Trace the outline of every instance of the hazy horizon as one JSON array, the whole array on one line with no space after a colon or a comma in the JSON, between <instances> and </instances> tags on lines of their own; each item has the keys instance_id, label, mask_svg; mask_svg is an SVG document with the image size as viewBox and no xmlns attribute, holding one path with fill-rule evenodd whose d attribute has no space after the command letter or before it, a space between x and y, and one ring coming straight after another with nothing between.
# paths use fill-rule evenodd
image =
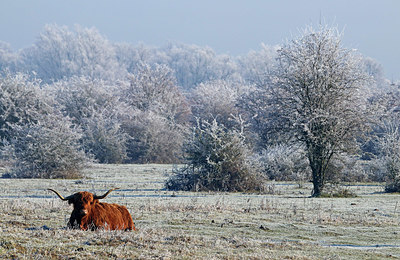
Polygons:
<instances>
[{"instance_id":1,"label":"hazy horizon","mask_svg":"<svg viewBox=\"0 0 400 260\"><path fill-rule=\"evenodd\" d=\"M298 1L285 0L281 1L265 1L257 0L241 1L225 0L213 1L207 0L199 2L180 0L164 1L160 0L148 1L136 1L122 0L118 1L96 0L79 1L41 0L34 1L18 0L2 0L0 4L0 41L8 42L15 51L32 45L46 24L67 25L70 29L76 24L86 27L94 27L111 42L125 42L133 44L143 43L147 45L161 46L171 41L212 47L216 52L237 56L246 54L251 50L259 50L262 43L269 45L277 45L297 36L300 30L309 25L318 25L321 21L328 25L337 26L339 30L344 30L343 44L345 48L358 49L360 53L377 61L383 66L386 77L391 80L400 80L400 72L399 68L400 53L398 49L400 45L400 1L392 0L374 1L376 0Z\"/></svg>"}]
</instances>

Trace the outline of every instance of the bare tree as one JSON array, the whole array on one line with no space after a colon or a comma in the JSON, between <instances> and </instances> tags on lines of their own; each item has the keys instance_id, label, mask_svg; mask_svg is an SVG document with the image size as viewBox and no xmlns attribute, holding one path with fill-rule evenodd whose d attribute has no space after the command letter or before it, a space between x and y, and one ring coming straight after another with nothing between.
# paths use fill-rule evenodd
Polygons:
<instances>
[{"instance_id":1,"label":"bare tree","mask_svg":"<svg viewBox=\"0 0 400 260\"><path fill-rule=\"evenodd\" d=\"M304 144L312 173L313 183L313 196L320 196L323 191L326 179L325 177L329 163L335 154L342 151L348 151L355 146L355 139L362 131L365 124L365 105L360 94L363 84L367 82L368 77L362 70L360 65L361 59L354 51L346 49L341 46L341 35L336 28L330 28L322 27L317 30L309 27L300 38L291 41L278 51L278 66L276 76L270 89L271 100L275 114L275 123L271 123L271 127L286 133L288 138Z\"/></svg>"}]
</instances>

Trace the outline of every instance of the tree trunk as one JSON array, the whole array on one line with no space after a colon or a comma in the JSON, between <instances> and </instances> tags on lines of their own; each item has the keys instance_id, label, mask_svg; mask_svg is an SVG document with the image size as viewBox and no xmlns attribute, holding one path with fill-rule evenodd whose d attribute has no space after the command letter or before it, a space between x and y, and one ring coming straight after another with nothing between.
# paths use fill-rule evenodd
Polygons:
<instances>
[{"instance_id":1,"label":"tree trunk","mask_svg":"<svg viewBox=\"0 0 400 260\"><path fill-rule=\"evenodd\" d=\"M322 171L317 171L316 173L313 169L312 171L313 177L313 188L312 197L317 197L321 196L322 193L324 188L324 177Z\"/></svg>"},{"instance_id":2,"label":"tree trunk","mask_svg":"<svg viewBox=\"0 0 400 260\"><path fill-rule=\"evenodd\" d=\"M308 147L308 156L312 172L313 182L313 186L312 197L317 197L321 196L322 193L324 188L325 180L325 172L326 168L327 158L324 158L324 148L320 145L313 145Z\"/></svg>"}]
</instances>

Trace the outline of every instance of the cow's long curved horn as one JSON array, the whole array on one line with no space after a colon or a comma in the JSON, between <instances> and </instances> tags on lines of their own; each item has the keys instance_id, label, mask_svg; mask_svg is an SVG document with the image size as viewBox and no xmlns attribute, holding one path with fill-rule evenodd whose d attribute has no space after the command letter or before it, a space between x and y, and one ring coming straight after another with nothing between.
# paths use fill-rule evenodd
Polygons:
<instances>
[{"instance_id":1,"label":"cow's long curved horn","mask_svg":"<svg viewBox=\"0 0 400 260\"><path fill-rule=\"evenodd\" d=\"M47 189L54 192L61 200L65 201L70 199L74 196L72 195L71 195L65 198L62 196L56 191L52 189Z\"/></svg>"},{"instance_id":2,"label":"cow's long curved horn","mask_svg":"<svg viewBox=\"0 0 400 260\"><path fill-rule=\"evenodd\" d=\"M118 188L114 188L109 190L104 194L105 195L99 196L95 195L94 198L95 199L101 199L105 198L108 194L115 190L120 189Z\"/></svg>"}]
</instances>

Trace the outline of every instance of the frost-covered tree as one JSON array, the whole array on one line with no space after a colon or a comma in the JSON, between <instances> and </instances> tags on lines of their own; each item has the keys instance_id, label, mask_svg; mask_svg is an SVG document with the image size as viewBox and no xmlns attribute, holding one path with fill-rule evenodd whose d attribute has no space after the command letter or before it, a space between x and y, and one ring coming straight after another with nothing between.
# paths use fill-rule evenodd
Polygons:
<instances>
[{"instance_id":1,"label":"frost-covered tree","mask_svg":"<svg viewBox=\"0 0 400 260\"><path fill-rule=\"evenodd\" d=\"M276 121L269 119L275 118L277 111L273 107L272 103L270 100L269 89L270 85L263 85L265 86L252 87L249 92L245 93L238 98L237 102L237 106L240 110L242 116L249 125L249 133L251 133L251 141L253 144L255 150L259 152L270 148L270 146L283 141L283 136L278 132L270 130Z\"/></svg>"},{"instance_id":2,"label":"frost-covered tree","mask_svg":"<svg viewBox=\"0 0 400 260\"><path fill-rule=\"evenodd\" d=\"M387 80L385 79L383 66L375 60L369 57L364 57L362 61L362 64L364 68L364 70L371 78L370 84L372 84L372 88L373 87L377 89L375 91L379 90L383 88L386 88L387 84Z\"/></svg>"},{"instance_id":3,"label":"frost-covered tree","mask_svg":"<svg viewBox=\"0 0 400 260\"><path fill-rule=\"evenodd\" d=\"M186 126L174 123L163 116L152 111L140 111L136 110L131 121L124 126L132 137L132 138L129 144L129 156L132 158L133 162L144 163L176 163L181 161L182 157L182 146L187 128Z\"/></svg>"},{"instance_id":4,"label":"frost-covered tree","mask_svg":"<svg viewBox=\"0 0 400 260\"><path fill-rule=\"evenodd\" d=\"M129 45L130 44L114 44L116 52L117 59L120 65L129 72L132 73L140 69L141 64L147 64L154 68L157 64L166 66L172 69L173 76L176 78L176 84L185 90L190 91L199 84L207 82L211 80L239 80L240 77L236 60L228 55L217 55L211 48L194 45L181 44L171 43L164 47L152 47L141 44L137 46Z\"/></svg>"},{"instance_id":5,"label":"frost-covered tree","mask_svg":"<svg viewBox=\"0 0 400 260\"><path fill-rule=\"evenodd\" d=\"M272 85L270 95L275 115L274 122L270 125L277 130L285 132L287 137L303 144L308 158L313 180L313 196L320 196L323 191L326 180L326 171L333 156L339 152L348 150L354 146L357 137L362 131L365 124L365 103L360 93L368 78L360 66L361 58L351 50L343 48L341 44L341 37L336 28L328 28L322 27L317 30L309 27L300 38L291 41L282 47L278 52L278 69Z\"/></svg>"},{"instance_id":6,"label":"frost-covered tree","mask_svg":"<svg viewBox=\"0 0 400 260\"><path fill-rule=\"evenodd\" d=\"M250 91L250 87L241 84L223 80L217 80L199 84L191 93L191 98L190 98L193 116L211 122L213 119L229 128L235 125L237 123L234 119L238 117L240 113L239 109L237 105L239 97Z\"/></svg>"},{"instance_id":7,"label":"frost-covered tree","mask_svg":"<svg viewBox=\"0 0 400 260\"><path fill-rule=\"evenodd\" d=\"M123 67L127 72L131 73L135 73L139 68L143 64L165 64L165 53L156 47L149 46L142 44L135 46L131 44L125 43L115 43L114 46L115 51L117 60L121 67Z\"/></svg>"},{"instance_id":8,"label":"frost-covered tree","mask_svg":"<svg viewBox=\"0 0 400 260\"><path fill-rule=\"evenodd\" d=\"M82 133L81 142L86 152L92 154L101 163L120 163L127 159L127 145L129 137L122 128L122 123L128 116L128 110L124 104L120 102L119 97L113 94L117 92L116 87L108 84L104 80L91 79L84 77L73 77L67 80L60 81L48 87L53 93L59 109L63 115L71 118L72 122L82 129Z\"/></svg>"},{"instance_id":9,"label":"frost-covered tree","mask_svg":"<svg viewBox=\"0 0 400 260\"><path fill-rule=\"evenodd\" d=\"M381 145L382 155L381 159L384 163L386 171L386 181L387 183L385 189L388 192L400 192L400 122L396 119L386 123L384 127L386 132L382 135L380 145Z\"/></svg>"},{"instance_id":10,"label":"frost-covered tree","mask_svg":"<svg viewBox=\"0 0 400 260\"><path fill-rule=\"evenodd\" d=\"M374 172L383 172L387 192L396 192L400 191L400 84L398 85L393 83L382 92L374 97L374 105L378 107L374 122L374 126L369 143L368 151L372 151L374 155L371 160L378 170Z\"/></svg>"},{"instance_id":11,"label":"frost-covered tree","mask_svg":"<svg viewBox=\"0 0 400 260\"><path fill-rule=\"evenodd\" d=\"M178 120L181 115L182 110L186 110L179 105L182 105L182 94L176 85L172 70L165 65L161 65L157 64L153 67L148 64L141 63L135 73L130 75L129 82L130 84L122 89L121 98L129 105L142 111L151 110L157 112L173 119L174 118Z\"/></svg>"},{"instance_id":12,"label":"frost-covered tree","mask_svg":"<svg viewBox=\"0 0 400 260\"><path fill-rule=\"evenodd\" d=\"M171 69L164 65L157 64L153 67L147 64L141 64L135 73L131 75L129 84L121 88L120 96L122 101L127 104L132 111L132 118L124 123L124 128L133 138L129 148L130 155L134 161L143 162L158 162L169 163L179 161L183 139L186 129L187 119L190 112L184 96L176 85Z\"/></svg>"},{"instance_id":13,"label":"frost-covered tree","mask_svg":"<svg viewBox=\"0 0 400 260\"><path fill-rule=\"evenodd\" d=\"M185 89L190 89L194 87L198 84L202 82L208 81L212 79L209 69L215 57L214 51L210 48L203 48L193 45L182 45L172 45L168 46L166 52L168 56L168 66L174 70L177 81L177 84Z\"/></svg>"},{"instance_id":14,"label":"frost-covered tree","mask_svg":"<svg viewBox=\"0 0 400 260\"><path fill-rule=\"evenodd\" d=\"M123 163L128 159L127 148L130 138L128 134L122 129L122 120L114 115L110 115L110 111L104 110L93 111L93 114L89 117L83 119L81 127L83 130L83 134L81 138L82 145L86 152L94 155L96 160L101 163Z\"/></svg>"},{"instance_id":15,"label":"frost-covered tree","mask_svg":"<svg viewBox=\"0 0 400 260\"><path fill-rule=\"evenodd\" d=\"M85 77L73 77L47 86L51 92L59 106L58 108L64 115L68 116L78 125L82 124L84 119L91 117L97 111L107 110L110 114L117 115L123 110L122 106L119 101L119 98L113 93L117 92L117 87L102 80Z\"/></svg>"},{"instance_id":16,"label":"frost-covered tree","mask_svg":"<svg viewBox=\"0 0 400 260\"><path fill-rule=\"evenodd\" d=\"M166 64L173 70L179 86L186 90L190 90L199 84L202 83L213 80L220 79L226 80L234 76L237 69L234 60L226 55L217 55L210 47L202 47L194 45L176 44L171 44L164 49L165 55L164 61L160 61L160 63Z\"/></svg>"},{"instance_id":17,"label":"frost-covered tree","mask_svg":"<svg viewBox=\"0 0 400 260\"><path fill-rule=\"evenodd\" d=\"M11 71L15 71L16 67L16 64L18 60L18 55L12 51L10 44L6 43L7 42L0 41L0 71L4 71L3 72L7 70Z\"/></svg>"},{"instance_id":18,"label":"frost-covered tree","mask_svg":"<svg viewBox=\"0 0 400 260\"><path fill-rule=\"evenodd\" d=\"M0 75L0 139L10 141L14 134L13 128L16 126L20 126L31 123L38 123L42 114L47 114L52 113L52 107L46 100L44 93L40 91L39 81L35 80L30 80L26 75L22 74L10 75L12 74L6 72L6 73Z\"/></svg>"},{"instance_id":19,"label":"frost-covered tree","mask_svg":"<svg viewBox=\"0 0 400 260\"><path fill-rule=\"evenodd\" d=\"M18 74L14 75L6 74L1 76L0 81L0 110L1 134L1 158L5 163L11 167L8 174L10 177L37 178L58 178L75 177L80 175L80 171L88 159L82 150L79 142L80 134L79 130L73 126L69 119L64 117L54 109L54 102L40 86L38 80L30 80L26 75Z\"/></svg>"},{"instance_id":20,"label":"frost-covered tree","mask_svg":"<svg viewBox=\"0 0 400 260\"><path fill-rule=\"evenodd\" d=\"M251 51L246 55L238 58L239 69L241 76L247 83L252 84L256 86L264 86L270 84L270 77L276 63L277 51L279 47L277 46L270 46L263 44L261 46L261 50L257 51Z\"/></svg>"},{"instance_id":21,"label":"frost-covered tree","mask_svg":"<svg viewBox=\"0 0 400 260\"><path fill-rule=\"evenodd\" d=\"M82 28L77 26L74 31L69 30L66 26L46 25L43 32L39 36L37 42L31 47L23 50L22 54L23 69L30 74L33 70L36 75L46 83L49 83L74 76L84 76L108 80L114 80L120 77L124 72L118 64L112 44L95 29Z\"/></svg>"}]
</instances>

